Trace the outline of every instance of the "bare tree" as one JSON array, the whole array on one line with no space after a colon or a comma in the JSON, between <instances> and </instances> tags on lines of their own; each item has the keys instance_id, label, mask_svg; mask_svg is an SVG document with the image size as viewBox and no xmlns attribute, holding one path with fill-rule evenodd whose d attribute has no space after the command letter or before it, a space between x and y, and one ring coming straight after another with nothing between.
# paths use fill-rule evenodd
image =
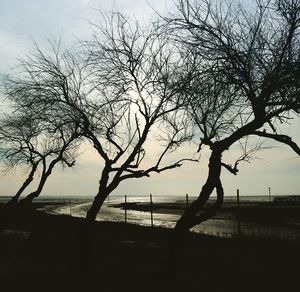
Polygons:
<instances>
[{"instance_id":1,"label":"bare tree","mask_svg":"<svg viewBox=\"0 0 300 292\"><path fill-rule=\"evenodd\" d=\"M41 194L47 180L50 176L54 168L59 164L70 167L74 166L76 155L81 139L81 133L78 122L72 117L64 112L62 108L52 107L50 110L43 107L34 105L30 106L25 106L27 101L27 96L35 92L36 96L43 96L47 97L49 94L49 88L40 88L31 75L30 80L23 77L19 79L6 76L4 84L4 94L10 113L2 115L0 123L0 139L1 141L0 154L1 163L7 171L17 168L25 168L28 175L25 179L22 185L16 193L7 203L4 207L1 214L0 233L2 233L7 221L14 211L21 207L29 204ZM36 188L27 194L24 194L30 185L36 181Z\"/></svg>"},{"instance_id":2,"label":"bare tree","mask_svg":"<svg viewBox=\"0 0 300 292\"><path fill-rule=\"evenodd\" d=\"M203 145L209 147L211 151L207 179L198 197L185 212L177 222L171 244L171 260L179 261L184 235L190 228L213 216L222 205L224 191L221 182L221 171L222 167L234 174L238 172L238 163L248 158L256 148L249 149L232 165L223 161L222 156L236 143L243 145L243 140L249 136L268 138L287 145L300 155L300 150L297 144L287 135L280 132L284 129L281 125L288 124L289 120L298 116L300 105L299 95L300 91L300 42L299 37L300 27L300 1L296 0L270 1L259 0L253 3L255 7L247 10L239 4L209 0L177 0L177 12L165 18L168 35L172 35L176 45L188 61L192 73L188 81L189 85L182 94L190 100L190 114L201 133L201 142L199 146L200 151ZM206 203L215 188L217 193L217 199L214 205L208 209L204 209Z\"/></svg>"},{"instance_id":3,"label":"bare tree","mask_svg":"<svg viewBox=\"0 0 300 292\"><path fill-rule=\"evenodd\" d=\"M184 110L185 100L178 96L179 88L183 89L186 85L181 77L186 73L181 71L180 60L168 45L165 37L158 34L154 25L144 30L138 23L132 23L118 13L113 13L108 17L102 14L101 25L94 25L95 30L94 39L80 44L77 56L61 49L60 43L54 43L49 51L43 51L36 45L35 52L21 62L21 73L19 79L13 79L10 83L22 110L35 110L39 118L58 121L64 116L77 123L86 140L90 142L104 162L99 167L100 176L99 187L79 236L81 247L84 252L89 252L91 227L107 196L117 188L122 181L129 179L147 177L152 173L158 173L181 166L184 159L178 159L168 164L164 159L168 153L173 151L183 143L191 139L192 131ZM155 138L159 136L163 144L154 162L147 159L148 149L152 146L150 140Z\"/></svg>"},{"instance_id":4,"label":"bare tree","mask_svg":"<svg viewBox=\"0 0 300 292\"><path fill-rule=\"evenodd\" d=\"M86 135L92 142L99 155L104 161L104 165L99 183L99 188L91 207L87 213L85 224L81 236L84 251L88 251L90 229L105 199L112 192L125 180L150 176L151 173L158 173L181 166L183 161L193 159L180 159L170 163L164 163L165 156L185 142L191 140L192 132L184 110L185 100L179 97L179 88L184 88L185 84L179 77L186 73L179 71L178 59L172 48L168 46L166 38L158 34L155 25L143 29L139 23L133 23L119 13L113 13L108 17L102 14L101 25L94 25L95 29L94 38L84 45L88 50L88 62L92 75L91 82L97 90L94 107L101 108L100 115L97 111L90 117ZM153 138L153 133L159 133L160 139L164 144L157 156L156 161L147 160L147 142Z\"/></svg>"}]
</instances>

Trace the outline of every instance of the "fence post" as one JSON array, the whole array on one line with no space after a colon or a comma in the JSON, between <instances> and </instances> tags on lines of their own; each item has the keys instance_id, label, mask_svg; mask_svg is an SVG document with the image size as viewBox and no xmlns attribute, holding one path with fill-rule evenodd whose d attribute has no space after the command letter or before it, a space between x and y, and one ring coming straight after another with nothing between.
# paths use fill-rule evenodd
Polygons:
<instances>
[{"instance_id":1,"label":"fence post","mask_svg":"<svg viewBox=\"0 0 300 292\"><path fill-rule=\"evenodd\" d=\"M153 207L152 194L150 194L150 205L151 219L151 227L153 227Z\"/></svg>"},{"instance_id":2,"label":"fence post","mask_svg":"<svg viewBox=\"0 0 300 292\"><path fill-rule=\"evenodd\" d=\"M269 202L271 202L271 187L268 187L269 197Z\"/></svg>"},{"instance_id":3,"label":"fence post","mask_svg":"<svg viewBox=\"0 0 300 292\"><path fill-rule=\"evenodd\" d=\"M188 198L188 194L186 194L186 209L187 209L189 205Z\"/></svg>"},{"instance_id":4,"label":"fence post","mask_svg":"<svg viewBox=\"0 0 300 292\"><path fill-rule=\"evenodd\" d=\"M70 212L70 216L72 216L72 202L70 200L69 204Z\"/></svg>"},{"instance_id":5,"label":"fence post","mask_svg":"<svg viewBox=\"0 0 300 292\"><path fill-rule=\"evenodd\" d=\"M125 203L124 207L125 213L125 223L127 223L127 197L125 194Z\"/></svg>"},{"instance_id":6,"label":"fence post","mask_svg":"<svg viewBox=\"0 0 300 292\"><path fill-rule=\"evenodd\" d=\"M239 194L239 189L237 189L237 212L238 228L238 234L240 237L241 233L240 218L240 209Z\"/></svg>"}]
</instances>

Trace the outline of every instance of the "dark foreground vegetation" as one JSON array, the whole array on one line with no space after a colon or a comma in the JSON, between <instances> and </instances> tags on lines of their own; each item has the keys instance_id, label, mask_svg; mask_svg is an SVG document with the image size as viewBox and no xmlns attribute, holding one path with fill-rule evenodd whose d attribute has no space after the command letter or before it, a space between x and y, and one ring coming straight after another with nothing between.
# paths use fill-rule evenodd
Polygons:
<instances>
[{"instance_id":1,"label":"dark foreground vegetation","mask_svg":"<svg viewBox=\"0 0 300 292\"><path fill-rule=\"evenodd\" d=\"M76 238L78 229L83 219L61 216L49 215L35 209L36 205L31 207L14 217L9 224L8 229L29 232L27 240L24 233L8 234L1 237L0 262L0 291L205 291L296 291L298 286L298 271L300 259L299 243L294 242L267 240L252 240L248 238L222 239L188 233L184 252L182 269L177 275L169 268L165 268L168 240L171 230L138 226L121 223L96 222L94 230L93 245L93 257L95 261L93 265L78 262L78 248Z\"/></svg>"}]
</instances>

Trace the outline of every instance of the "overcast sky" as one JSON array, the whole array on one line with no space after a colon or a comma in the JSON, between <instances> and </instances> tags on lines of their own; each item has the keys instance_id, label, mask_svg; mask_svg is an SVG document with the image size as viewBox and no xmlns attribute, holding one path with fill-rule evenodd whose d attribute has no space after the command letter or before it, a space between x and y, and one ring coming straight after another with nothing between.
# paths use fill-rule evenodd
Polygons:
<instances>
[{"instance_id":1,"label":"overcast sky","mask_svg":"<svg viewBox=\"0 0 300 292\"><path fill-rule=\"evenodd\" d=\"M76 37L85 38L89 35L90 29L88 22L96 17L95 9L100 8L107 10L117 9L129 15L135 15L135 17L145 17L152 13L152 7L163 13L173 6L171 0L117 0L113 1L101 0L0 0L0 73L5 72L14 66L17 58L22 56L30 50L33 39L43 46L48 38L62 38L66 43L71 42ZM223 171L223 181L226 195L233 195L238 187L242 195L267 195L269 185L273 195L290 194L300 194L300 161L290 149L274 143L275 148L258 153L258 158L250 164L241 164L239 173L236 177ZM207 156L205 152L198 163L188 163L181 168L146 178L127 181L120 185L114 194L141 195L146 195L150 193L154 195L184 195L188 193L192 195L198 195L207 174ZM101 161L91 150L80 157L75 169L57 170L48 182L43 195L94 195L97 191L99 175L101 170ZM22 182L22 171L0 176L0 196L13 195ZM300 144L300 123L298 119L286 130L288 134L293 135L294 140ZM190 154L197 148L192 146L183 150ZM233 151L229 156L233 159L237 153Z\"/></svg>"}]
</instances>

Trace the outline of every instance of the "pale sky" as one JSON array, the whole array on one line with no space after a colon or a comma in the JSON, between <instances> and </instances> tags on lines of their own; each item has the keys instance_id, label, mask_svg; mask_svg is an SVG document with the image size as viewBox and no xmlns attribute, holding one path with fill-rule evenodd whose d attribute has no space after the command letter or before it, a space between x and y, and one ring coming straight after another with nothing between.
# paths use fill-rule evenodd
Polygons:
<instances>
[{"instance_id":1,"label":"pale sky","mask_svg":"<svg viewBox=\"0 0 300 292\"><path fill-rule=\"evenodd\" d=\"M65 43L72 42L75 37L85 38L89 35L90 29L88 22L93 20L96 15L95 8L102 8L106 10L117 9L129 15L133 14L137 17L145 17L152 13L151 6L162 13L172 6L172 0L118 0L112 1L102 0L0 0L0 72L4 73L15 64L17 58L22 56L32 48L32 38L43 47L48 37L56 39L61 37ZM267 195L269 185L273 195L292 194L300 194L300 160L292 150L279 144L273 142L268 144L277 147L272 149L263 151L256 155L261 159L253 160L251 164L241 164L239 173L236 177L223 170L222 177L226 196L230 196L235 194L237 187L242 195ZM187 163L180 168L160 174L154 174L149 178L130 180L122 183L114 193L132 195L146 195L150 193L154 195L198 195L207 174L207 153L203 152L199 163ZM93 151L86 151L78 160L75 168L62 170L57 168L44 189L43 195L93 195L97 192L99 176L101 171L101 162ZM0 196L13 195L22 183L22 174L25 173L21 170L10 174L0 176ZM295 142L300 143L300 120L295 120L285 133L291 134ZM186 156L196 150L196 146L192 145L181 150L180 155ZM233 149L229 156L233 159L237 154Z\"/></svg>"}]
</instances>

